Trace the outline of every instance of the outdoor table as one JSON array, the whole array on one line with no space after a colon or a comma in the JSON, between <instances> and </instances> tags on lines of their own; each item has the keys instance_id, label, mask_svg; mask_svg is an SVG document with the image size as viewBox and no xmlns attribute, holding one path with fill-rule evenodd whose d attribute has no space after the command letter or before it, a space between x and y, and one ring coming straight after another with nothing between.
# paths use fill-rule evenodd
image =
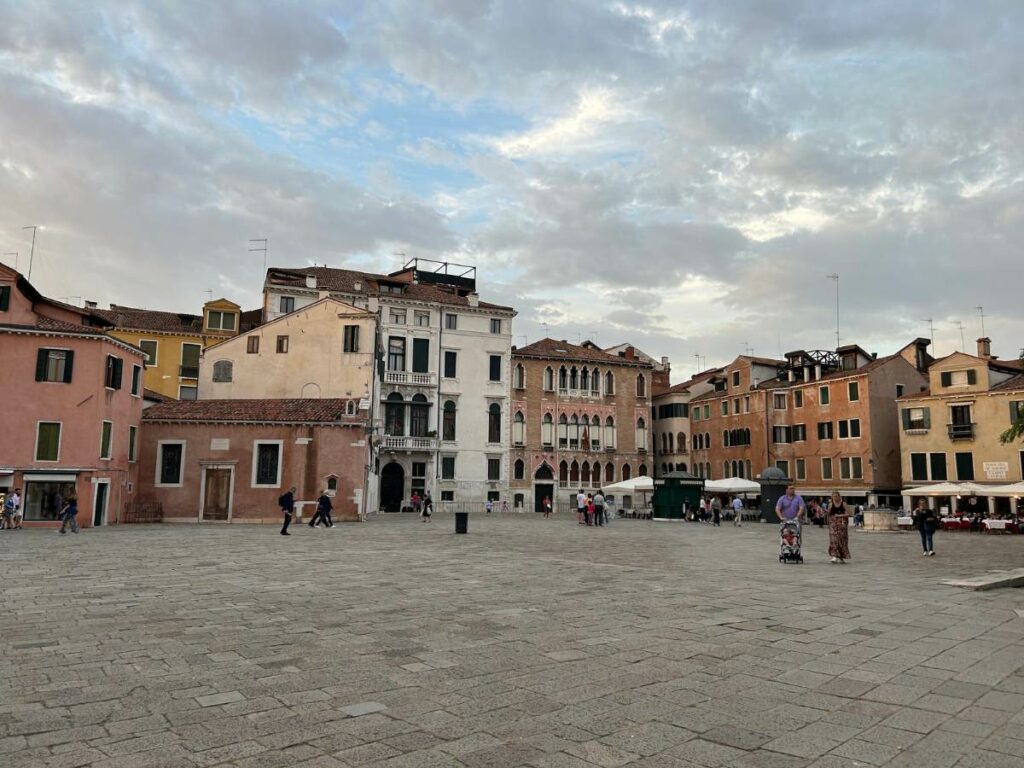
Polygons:
<instances>
[{"instance_id":1,"label":"outdoor table","mask_svg":"<svg viewBox=\"0 0 1024 768\"><path fill-rule=\"evenodd\" d=\"M969 521L965 521L961 518L953 517L943 517L941 520L941 528L948 530L959 530L965 527L965 522L968 529L970 525Z\"/></svg>"},{"instance_id":2,"label":"outdoor table","mask_svg":"<svg viewBox=\"0 0 1024 768\"><path fill-rule=\"evenodd\" d=\"M995 530L1004 531L1008 530L1009 521L1005 520L991 519L985 519L982 523L986 530L990 532Z\"/></svg>"}]
</instances>

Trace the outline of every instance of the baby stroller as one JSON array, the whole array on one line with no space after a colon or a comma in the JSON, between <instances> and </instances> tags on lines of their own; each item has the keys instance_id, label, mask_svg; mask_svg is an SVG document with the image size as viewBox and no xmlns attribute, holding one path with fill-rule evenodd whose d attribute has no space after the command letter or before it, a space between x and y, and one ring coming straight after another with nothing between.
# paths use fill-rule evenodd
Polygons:
<instances>
[{"instance_id":1,"label":"baby stroller","mask_svg":"<svg viewBox=\"0 0 1024 768\"><path fill-rule=\"evenodd\" d=\"M801 544L802 534L799 522L794 520L786 520L780 524L780 547L779 562L784 564L789 563L804 563L801 552Z\"/></svg>"}]
</instances>

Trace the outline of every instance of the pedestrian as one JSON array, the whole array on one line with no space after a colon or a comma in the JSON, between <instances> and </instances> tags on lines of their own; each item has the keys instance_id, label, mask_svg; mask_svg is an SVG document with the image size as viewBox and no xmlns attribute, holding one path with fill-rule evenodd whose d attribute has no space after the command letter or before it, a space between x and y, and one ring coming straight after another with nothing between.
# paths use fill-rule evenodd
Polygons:
<instances>
[{"instance_id":1,"label":"pedestrian","mask_svg":"<svg viewBox=\"0 0 1024 768\"><path fill-rule=\"evenodd\" d=\"M600 524L597 520L596 513L596 507L593 498L588 495L586 502L587 526L596 526Z\"/></svg>"},{"instance_id":2,"label":"pedestrian","mask_svg":"<svg viewBox=\"0 0 1024 768\"><path fill-rule=\"evenodd\" d=\"M503 500L502 501L501 512L504 513L508 513L509 511L507 499Z\"/></svg>"},{"instance_id":3,"label":"pedestrian","mask_svg":"<svg viewBox=\"0 0 1024 768\"><path fill-rule=\"evenodd\" d=\"M10 494L6 495L3 501L2 512L2 517L0 517L0 529L13 529L14 507L15 492L13 490Z\"/></svg>"},{"instance_id":4,"label":"pedestrian","mask_svg":"<svg viewBox=\"0 0 1024 768\"><path fill-rule=\"evenodd\" d=\"M430 492L428 490L423 501L423 518L424 522L432 522L432 511L433 503Z\"/></svg>"},{"instance_id":5,"label":"pedestrian","mask_svg":"<svg viewBox=\"0 0 1024 768\"><path fill-rule=\"evenodd\" d=\"M601 526L608 522L608 521L605 503L605 498L600 488L593 498L595 513Z\"/></svg>"},{"instance_id":6,"label":"pedestrian","mask_svg":"<svg viewBox=\"0 0 1024 768\"><path fill-rule=\"evenodd\" d=\"M795 520L799 525L802 521L806 511L806 506L801 496L796 493L794 485L788 485L785 493L779 500L776 505L776 514L783 522Z\"/></svg>"},{"instance_id":7,"label":"pedestrian","mask_svg":"<svg viewBox=\"0 0 1024 768\"><path fill-rule=\"evenodd\" d=\"M422 508L422 500L418 492L419 491L413 491L411 498L411 505L414 513L420 516Z\"/></svg>"},{"instance_id":8,"label":"pedestrian","mask_svg":"<svg viewBox=\"0 0 1024 768\"><path fill-rule=\"evenodd\" d=\"M59 534L65 534L69 526L73 533L78 534L80 529L77 520L78 509L77 504L77 497L72 493L68 498L60 514L61 518L61 526L59 530Z\"/></svg>"},{"instance_id":9,"label":"pedestrian","mask_svg":"<svg viewBox=\"0 0 1024 768\"><path fill-rule=\"evenodd\" d=\"M919 531L925 556L935 556L933 541L934 532L938 525L938 518L935 511L927 505L927 501L923 498L918 501L917 507L913 516L914 524Z\"/></svg>"},{"instance_id":10,"label":"pedestrian","mask_svg":"<svg viewBox=\"0 0 1024 768\"><path fill-rule=\"evenodd\" d=\"M714 527L720 527L720 519L722 508L721 499L717 495L713 497L711 503L712 521Z\"/></svg>"},{"instance_id":11,"label":"pedestrian","mask_svg":"<svg viewBox=\"0 0 1024 768\"><path fill-rule=\"evenodd\" d=\"M732 501L733 517L734 526L738 527L742 526L742 518L743 504L737 494Z\"/></svg>"},{"instance_id":12,"label":"pedestrian","mask_svg":"<svg viewBox=\"0 0 1024 768\"><path fill-rule=\"evenodd\" d=\"M22 527L23 516L22 503L20 488L16 488L11 498L13 509L13 527L16 529L21 529Z\"/></svg>"},{"instance_id":13,"label":"pedestrian","mask_svg":"<svg viewBox=\"0 0 1024 768\"><path fill-rule=\"evenodd\" d=\"M545 496L543 500L543 515L545 519L549 519L551 515L552 509L552 505L551 500L549 496Z\"/></svg>"},{"instance_id":14,"label":"pedestrian","mask_svg":"<svg viewBox=\"0 0 1024 768\"><path fill-rule=\"evenodd\" d=\"M278 504L282 511L284 518L283 526L281 530L281 535L291 535L287 530L292 520L294 509L294 495L297 488L291 487L287 492L279 497Z\"/></svg>"},{"instance_id":15,"label":"pedestrian","mask_svg":"<svg viewBox=\"0 0 1024 768\"><path fill-rule=\"evenodd\" d=\"M485 505L485 510L487 515L490 515L493 509L493 501L491 498L487 498Z\"/></svg>"},{"instance_id":16,"label":"pedestrian","mask_svg":"<svg viewBox=\"0 0 1024 768\"><path fill-rule=\"evenodd\" d=\"M864 526L864 507L859 503L855 506L854 517L854 526L859 528Z\"/></svg>"},{"instance_id":17,"label":"pedestrian","mask_svg":"<svg viewBox=\"0 0 1024 768\"><path fill-rule=\"evenodd\" d=\"M322 521L327 529L334 526L330 514L333 508L332 502L325 489L321 493L318 499L315 512L308 525L312 528L316 528Z\"/></svg>"},{"instance_id":18,"label":"pedestrian","mask_svg":"<svg viewBox=\"0 0 1024 768\"><path fill-rule=\"evenodd\" d=\"M699 507L699 522L705 522L708 507L707 503L706 498L702 496L700 500Z\"/></svg>"},{"instance_id":19,"label":"pedestrian","mask_svg":"<svg viewBox=\"0 0 1024 768\"><path fill-rule=\"evenodd\" d=\"M586 504L586 495L581 487L576 495L577 509L577 514L578 524L582 525L586 524L586 516L585 512Z\"/></svg>"},{"instance_id":20,"label":"pedestrian","mask_svg":"<svg viewBox=\"0 0 1024 768\"><path fill-rule=\"evenodd\" d=\"M849 517L845 503L837 490L832 492L832 500L828 513L829 535L828 553L832 563L843 563L850 559L849 540Z\"/></svg>"}]
</instances>

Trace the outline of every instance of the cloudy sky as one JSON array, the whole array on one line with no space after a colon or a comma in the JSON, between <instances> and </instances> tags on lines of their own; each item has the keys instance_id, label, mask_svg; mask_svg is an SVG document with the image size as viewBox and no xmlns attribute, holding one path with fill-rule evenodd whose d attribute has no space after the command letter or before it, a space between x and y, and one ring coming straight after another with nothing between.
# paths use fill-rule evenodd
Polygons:
<instances>
[{"instance_id":1,"label":"cloudy sky","mask_svg":"<svg viewBox=\"0 0 1024 768\"><path fill-rule=\"evenodd\" d=\"M324 264L387 271L405 254L478 265L483 297L518 307L515 344L541 337L636 343L651 354L671 356L676 380L693 372L698 354L714 365L751 349L758 355L835 345L835 285L826 275L840 274L840 338L884 354L933 327L939 355L960 347L960 325L969 350L980 331L979 305L997 355L1017 357L1024 339L1024 2L974 0L708 0L691 2L572 0L374 0L370 2L0 2L0 250L27 267L31 224L40 224L32 280L49 295L194 312L212 292L255 307L261 286L262 255L247 252L249 238L269 238L272 265Z\"/></svg>"}]
</instances>

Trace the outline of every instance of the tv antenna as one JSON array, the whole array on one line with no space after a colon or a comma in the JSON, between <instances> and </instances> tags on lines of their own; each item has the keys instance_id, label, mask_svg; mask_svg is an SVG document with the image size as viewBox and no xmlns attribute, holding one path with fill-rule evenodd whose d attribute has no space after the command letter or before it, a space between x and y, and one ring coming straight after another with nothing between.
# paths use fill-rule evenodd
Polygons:
<instances>
[{"instance_id":1,"label":"tv antenna","mask_svg":"<svg viewBox=\"0 0 1024 768\"><path fill-rule=\"evenodd\" d=\"M836 341L837 349L840 345L840 275L837 273L833 273L825 276L835 282L836 290Z\"/></svg>"},{"instance_id":2,"label":"tv antenna","mask_svg":"<svg viewBox=\"0 0 1024 768\"><path fill-rule=\"evenodd\" d=\"M268 238L258 238L256 239L249 239L249 244L258 244L247 248L249 252L263 253L263 273L265 277L267 266L267 260L268 246L269 242Z\"/></svg>"},{"instance_id":3,"label":"tv antenna","mask_svg":"<svg viewBox=\"0 0 1024 768\"><path fill-rule=\"evenodd\" d=\"M960 328L959 329L961 342L961 347L959 351L964 351L965 347L963 324L961 320L955 320L950 323L956 325Z\"/></svg>"},{"instance_id":4,"label":"tv antenna","mask_svg":"<svg viewBox=\"0 0 1024 768\"><path fill-rule=\"evenodd\" d=\"M26 226L21 228L24 230L32 229L32 239L30 253L29 269L27 277L30 282L31 276L34 257L34 248L36 240L37 229L41 227L38 225Z\"/></svg>"},{"instance_id":5,"label":"tv antenna","mask_svg":"<svg viewBox=\"0 0 1024 768\"><path fill-rule=\"evenodd\" d=\"M981 329L981 336L984 337L986 336L984 323L985 319L985 315L984 311L983 306L977 306L978 314L980 319Z\"/></svg>"}]
</instances>

